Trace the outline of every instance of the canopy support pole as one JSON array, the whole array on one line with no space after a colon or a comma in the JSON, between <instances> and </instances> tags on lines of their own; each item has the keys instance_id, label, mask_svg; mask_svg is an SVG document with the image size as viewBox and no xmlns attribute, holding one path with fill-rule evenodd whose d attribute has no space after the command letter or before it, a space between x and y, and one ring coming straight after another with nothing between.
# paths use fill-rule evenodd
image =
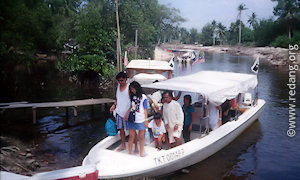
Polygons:
<instances>
[{"instance_id":1,"label":"canopy support pole","mask_svg":"<svg viewBox=\"0 0 300 180\"><path fill-rule=\"evenodd\" d=\"M258 101L258 90L259 78L258 73L256 74L257 78L257 85L255 89L255 97L253 105L256 106Z\"/></svg>"},{"instance_id":2,"label":"canopy support pole","mask_svg":"<svg viewBox=\"0 0 300 180\"><path fill-rule=\"evenodd\" d=\"M204 105L203 107L204 111L203 111L205 116L203 118L205 121L205 129L203 133L202 132L202 128L201 130L202 126L201 128L201 122L200 125L201 137L202 137L209 134L209 129L208 122L209 118L208 105L208 101L206 97L204 99Z\"/></svg>"}]
</instances>

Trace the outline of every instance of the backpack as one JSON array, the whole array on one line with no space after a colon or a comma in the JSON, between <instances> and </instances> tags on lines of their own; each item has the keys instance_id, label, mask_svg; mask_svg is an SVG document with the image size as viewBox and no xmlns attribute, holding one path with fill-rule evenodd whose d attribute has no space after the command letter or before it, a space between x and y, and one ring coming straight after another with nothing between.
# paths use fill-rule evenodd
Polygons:
<instances>
[{"instance_id":1,"label":"backpack","mask_svg":"<svg viewBox=\"0 0 300 180\"><path fill-rule=\"evenodd\" d=\"M117 134L118 133L115 122L110 118L108 118L106 122L105 127L106 132L108 135L109 136L113 136Z\"/></svg>"}]
</instances>

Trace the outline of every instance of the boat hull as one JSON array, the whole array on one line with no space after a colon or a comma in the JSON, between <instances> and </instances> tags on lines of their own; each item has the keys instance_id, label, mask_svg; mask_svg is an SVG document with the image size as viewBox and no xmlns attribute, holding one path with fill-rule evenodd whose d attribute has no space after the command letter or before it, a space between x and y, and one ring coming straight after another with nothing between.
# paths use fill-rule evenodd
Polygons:
<instances>
[{"instance_id":1,"label":"boat hull","mask_svg":"<svg viewBox=\"0 0 300 180\"><path fill-rule=\"evenodd\" d=\"M112 139L116 140L120 137L109 137L110 139L105 139L95 146L86 157L83 162L83 165L93 164L97 164L97 169L99 170L99 174L98 178L114 178L134 176L141 177L152 177L167 174L202 161L220 150L229 144L251 125L254 121L258 119L262 111L265 101L263 100L258 100L258 104L239 116L238 120L227 123L203 137L196 138L180 146L168 150L156 151L149 153L147 151L147 147L145 147L146 153L149 154L145 157L141 157L125 154L122 155L118 152L105 149L110 143Z\"/></svg>"},{"instance_id":2,"label":"boat hull","mask_svg":"<svg viewBox=\"0 0 300 180\"><path fill-rule=\"evenodd\" d=\"M204 160L217 152L229 144L248 128L252 124L258 119L262 112L263 106L266 102L261 102L261 106L252 116L233 131L229 133L225 136L221 138L217 141L216 142L211 144L211 145L199 150L194 153L189 155L190 156L183 157L172 165L168 165L166 166L142 175L144 177L150 177L162 175L170 173L192 165L200 162Z\"/></svg>"}]
</instances>

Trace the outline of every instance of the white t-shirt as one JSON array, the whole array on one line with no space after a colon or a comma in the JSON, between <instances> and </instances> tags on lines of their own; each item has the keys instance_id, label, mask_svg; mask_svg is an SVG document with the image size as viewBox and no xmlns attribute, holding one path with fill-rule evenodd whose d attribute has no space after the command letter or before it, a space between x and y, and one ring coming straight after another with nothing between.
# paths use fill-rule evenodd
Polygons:
<instances>
[{"instance_id":1,"label":"white t-shirt","mask_svg":"<svg viewBox=\"0 0 300 180\"><path fill-rule=\"evenodd\" d=\"M133 100L131 103L132 103L131 108L132 106L132 110L135 110L135 123L142 123L144 122L146 117L145 116L145 109L147 112L148 104L148 103L146 95L142 94L142 97L139 104L136 105Z\"/></svg>"},{"instance_id":2,"label":"white t-shirt","mask_svg":"<svg viewBox=\"0 0 300 180\"><path fill-rule=\"evenodd\" d=\"M209 116L209 124L211 129L213 130L219 127L218 123L219 117L219 110L216 106L211 103L208 104Z\"/></svg>"},{"instance_id":3,"label":"white t-shirt","mask_svg":"<svg viewBox=\"0 0 300 180\"><path fill-rule=\"evenodd\" d=\"M159 136L160 135L164 135L162 134L166 133L166 131L165 126L163 121L161 122L161 126L159 127L156 125L155 120L153 120L149 123L148 127L152 129L153 135L154 138L158 138Z\"/></svg>"},{"instance_id":4,"label":"white t-shirt","mask_svg":"<svg viewBox=\"0 0 300 180\"><path fill-rule=\"evenodd\" d=\"M117 101L116 112L117 114L123 118L124 118L125 114L128 110L130 107L130 103L131 103L128 90L129 90L129 86L128 83L126 87L121 93L120 89L120 85L118 85L116 96Z\"/></svg>"}]
</instances>

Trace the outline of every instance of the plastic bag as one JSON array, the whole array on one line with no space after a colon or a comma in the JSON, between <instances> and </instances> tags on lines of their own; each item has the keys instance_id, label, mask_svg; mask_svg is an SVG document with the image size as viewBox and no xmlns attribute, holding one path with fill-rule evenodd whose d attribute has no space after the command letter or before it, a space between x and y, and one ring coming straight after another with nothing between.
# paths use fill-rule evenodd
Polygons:
<instances>
[{"instance_id":1,"label":"plastic bag","mask_svg":"<svg viewBox=\"0 0 300 180\"><path fill-rule=\"evenodd\" d=\"M150 136L150 132L149 134L148 128L146 128L145 135L145 144L147 145L151 143Z\"/></svg>"},{"instance_id":2,"label":"plastic bag","mask_svg":"<svg viewBox=\"0 0 300 180\"><path fill-rule=\"evenodd\" d=\"M109 136L113 136L117 134L118 133L115 122L110 118L108 118L107 122L106 120L105 128L106 132L108 135Z\"/></svg>"}]
</instances>

